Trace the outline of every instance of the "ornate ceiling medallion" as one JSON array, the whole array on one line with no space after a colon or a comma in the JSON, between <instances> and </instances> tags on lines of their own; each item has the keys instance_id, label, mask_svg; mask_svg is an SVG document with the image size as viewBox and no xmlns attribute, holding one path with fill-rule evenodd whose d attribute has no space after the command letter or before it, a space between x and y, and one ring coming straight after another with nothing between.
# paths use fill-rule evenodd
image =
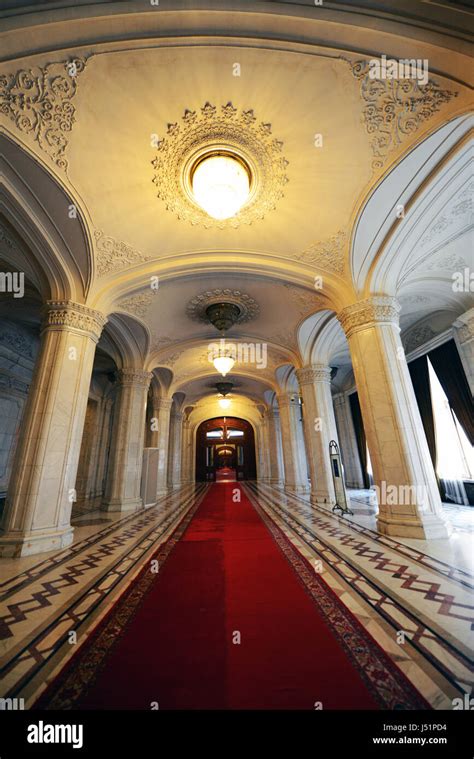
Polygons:
<instances>
[{"instance_id":1,"label":"ornate ceiling medallion","mask_svg":"<svg viewBox=\"0 0 474 759\"><path fill-rule=\"evenodd\" d=\"M158 189L158 198L164 202L167 209L176 214L178 218L206 228L236 228L242 224L251 224L275 208L278 200L283 196L283 187L289 181L285 171L288 163L282 153L283 143L272 136L271 124L258 122L253 110L238 110L230 102L220 108L207 103L198 112L186 110L180 122L169 124L166 135L158 144L158 152L152 164L156 171L153 181ZM249 196L242 208L235 215L225 219L213 218L199 205L193 192L193 174L200 162L208 156L221 154L236 158L248 169L250 180Z\"/></svg>"},{"instance_id":2,"label":"ornate ceiling medallion","mask_svg":"<svg viewBox=\"0 0 474 759\"><path fill-rule=\"evenodd\" d=\"M257 302L249 295L238 290L216 288L216 289L204 292L191 299L186 308L187 314L192 320L209 324L209 317L207 313L207 309L214 304L219 304L224 302L236 305L240 312L234 323L238 324L250 321L259 315L260 308Z\"/></svg>"}]
</instances>

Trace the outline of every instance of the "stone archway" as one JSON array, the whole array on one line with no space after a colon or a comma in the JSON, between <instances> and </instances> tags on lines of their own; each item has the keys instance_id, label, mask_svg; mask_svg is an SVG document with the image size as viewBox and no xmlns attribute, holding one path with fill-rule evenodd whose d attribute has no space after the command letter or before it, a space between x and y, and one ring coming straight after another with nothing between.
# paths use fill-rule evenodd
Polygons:
<instances>
[{"instance_id":1,"label":"stone archway","mask_svg":"<svg viewBox=\"0 0 474 759\"><path fill-rule=\"evenodd\" d=\"M202 422L197 430L196 443L196 481L215 481L219 471L225 468L231 471L237 480L247 480L256 478L255 438L253 429L251 424L243 419L235 417L218 417Z\"/></svg>"}]
</instances>

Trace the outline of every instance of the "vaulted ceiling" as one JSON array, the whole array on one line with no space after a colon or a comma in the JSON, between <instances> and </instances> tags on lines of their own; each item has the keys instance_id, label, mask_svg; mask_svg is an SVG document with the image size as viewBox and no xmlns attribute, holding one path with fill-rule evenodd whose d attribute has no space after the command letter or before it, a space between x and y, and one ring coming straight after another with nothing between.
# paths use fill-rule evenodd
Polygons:
<instances>
[{"instance_id":1,"label":"vaulted ceiling","mask_svg":"<svg viewBox=\"0 0 474 759\"><path fill-rule=\"evenodd\" d=\"M466 33L466 11L462 6L415 2L328 3L316 8L313 2L220 2L175 2L150 8L131 2L57 3L31 7L25 2L4 3L0 15L0 157L0 258L24 271L44 298L70 298L107 312L110 319L100 346L118 365L133 362L169 372L168 393L184 392L190 404L206 397L215 374L205 348L218 334L195 313L200 303L224 291L256 305L248 319L231 329L229 340L266 343L269 351L265 368L237 367L235 373L242 395L256 403L278 387L277 367L324 360L339 368L338 383L351 375L346 340L333 314L359 297L382 292L400 297L403 333L427 318L441 330L472 304L470 293L452 293L452 272L472 264L472 42ZM191 144L209 130L241 142L261 168L261 193L254 215L217 225L191 209L178 180ZM367 61L381 55L429 60L429 84L371 79Z\"/></svg>"}]
</instances>

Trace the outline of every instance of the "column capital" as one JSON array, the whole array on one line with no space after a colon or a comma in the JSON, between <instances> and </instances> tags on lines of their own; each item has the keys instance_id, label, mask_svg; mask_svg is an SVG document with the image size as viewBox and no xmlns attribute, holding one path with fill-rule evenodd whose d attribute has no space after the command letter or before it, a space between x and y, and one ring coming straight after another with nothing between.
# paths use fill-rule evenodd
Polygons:
<instances>
[{"instance_id":1,"label":"column capital","mask_svg":"<svg viewBox=\"0 0 474 759\"><path fill-rule=\"evenodd\" d=\"M474 308L472 308L460 316L454 321L453 326L457 331L457 337L460 344L468 342L474 338Z\"/></svg>"},{"instance_id":2,"label":"column capital","mask_svg":"<svg viewBox=\"0 0 474 759\"><path fill-rule=\"evenodd\" d=\"M279 410L274 408L275 407L271 407L267 409L266 409L264 413L264 417L270 419L272 419L279 416Z\"/></svg>"},{"instance_id":3,"label":"column capital","mask_svg":"<svg viewBox=\"0 0 474 759\"><path fill-rule=\"evenodd\" d=\"M155 410L171 411L173 403L173 399L162 398L158 398L153 401L153 406Z\"/></svg>"},{"instance_id":4,"label":"column capital","mask_svg":"<svg viewBox=\"0 0 474 759\"><path fill-rule=\"evenodd\" d=\"M129 367L125 367L118 371L118 377L120 384L124 386L136 386L148 388L152 377L152 373Z\"/></svg>"},{"instance_id":5,"label":"column capital","mask_svg":"<svg viewBox=\"0 0 474 759\"><path fill-rule=\"evenodd\" d=\"M42 331L47 330L70 330L88 335L93 341L97 343L107 320L106 316L100 312L78 303L68 300L56 301L50 300L44 305L43 314Z\"/></svg>"},{"instance_id":6,"label":"column capital","mask_svg":"<svg viewBox=\"0 0 474 759\"><path fill-rule=\"evenodd\" d=\"M324 364L312 364L297 370L296 371L297 378L300 386L311 385L317 382L331 382L331 367Z\"/></svg>"},{"instance_id":7,"label":"column capital","mask_svg":"<svg viewBox=\"0 0 474 759\"><path fill-rule=\"evenodd\" d=\"M344 308L337 316L348 338L355 332L377 324L391 324L398 327L401 307L399 303L395 297L383 295L375 295L366 299L359 301Z\"/></svg>"},{"instance_id":8,"label":"column capital","mask_svg":"<svg viewBox=\"0 0 474 759\"><path fill-rule=\"evenodd\" d=\"M279 408L297 406L298 393L295 391L292 392L287 392L279 394L277 397Z\"/></svg>"}]
</instances>

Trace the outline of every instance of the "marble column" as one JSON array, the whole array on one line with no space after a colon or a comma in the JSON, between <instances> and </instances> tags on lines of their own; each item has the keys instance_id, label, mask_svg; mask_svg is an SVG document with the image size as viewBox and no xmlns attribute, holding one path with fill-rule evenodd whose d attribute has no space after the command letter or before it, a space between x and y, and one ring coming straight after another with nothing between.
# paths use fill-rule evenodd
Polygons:
<instances>
[{"instance_id":1,"label":"marble column","mask_svg":"<svg viewBox=\"0 0 474 759\"><path fill-rule=\"evenodd\" d=\"M348 398L345 393L338 393L333 396L334 409L339 441L344 468L346 485L351 488L364 489L364 482L353 421Z\"/></svg>"},{"instance_id":2,"label":"marble column","mask_svg":"<svg viewBox=\"0 0 474 759\"><path fill-rule=\"evenodd\" d=\"M169 443L170 455L168 465L168 484L170 488L175 489L180 487L181 483L182 451L183 413L176 411L172 411L170 418L170 445Z\"/></svg>"},{"instance_id":3,"label":"marble column","mask_svg":"<svg viewBox=\"0 0 474 759\"><path fill-rule=\"evenodd\" d=\"M472 308L457 319L453 324L453 334L472 394L474 395L474 308Z\"/></svg>"},{"instance_id":4,"label":"marble column","mask_svg":"<svg viewBox=\"0 0 474 759\"><path fill-rule=\"evenodd\" d=\"M108 449L109 449L111 428L111 418L113 405L113 401L109 398L104 398L102 404L102 418L100 440L98 447L98 453L94 489L95 496L104 496L104 481Z\"/></svg>"},{"instance_id":5,"label":"marble column","mask_svg":"<svg viewBox=\"0 0 474 759\"><path fill-rule=\"evenodd\" d=\"M170 431L170 416L173 400L161 398L155 401L155 409L158 414L158 431L157 448L159 448L158 476L157 479L157 498L165 495L168 491L168 485L167 481L168 475L168 464Z\"/></svg>"},{"instance_id":6,"label":"marble column","mask_svg":"<svg viewBox=\"0 0 474 759\"><path fill-rule=\"evenodd\" d=\"M106 320L102 314L85 306L68 301L50 301L46 304L42 328L40 349L21 426L0 534L0 556L23 556L63 548L73 541L73 529L70 524L71 509L75 498L75 486L93 364L96 345Z\"/></svg>"},{"instance_id":7,"label":"marble column","mask_svg":"<svg viewBox=\"0 0 474 759\"><path fill-rule=\"evenodd\" d=\"M181 449L182 453L181 478L181 484L189 484L193 482L192 473L192 432L190 420L186 418L183 421L182 442Z\"/></svg>"},{"instance_id":8,"label":"marble column","mask_svg":"<svg viewBox=\"0 0 474 759\"><path fill-rule=\"evenodd\" d=\"M301 454L301 448L304 444L299 433L299 416L300 412L297 393L285 393L278 396L278 403L279 407L285 476L285 490L297 493L305 493L309 491L307 474Z\"/></svg>"},{"instance_id":9,"label":"marble column","mask_svg":"<svg viewBox=\"0 0 474 759\"><path fill-rule=\"evenodd\" d=\"M441 502L434 472L400 337L399 320L400 307L395 298L381 295L371 297L346 307L338 316L348 339L356 382L372 464L379 506L378 527L381 533L396 536L425 539L448 537L449 529L443 517Z\"/></svg>"},{"instance_id":10,"label":"marble column","mask_svg":"<svg viewBox=\"0 0 474 759\"><path fill-rule=\"evenodd\" d=\"M126 367L118 372L118 385L112 431L112 437L105 498L101 508L106 511L126 511L137 510L143 507L140 491L144 441L144 430L148 389L152 376L149 372Z\"/></svg>"},{"instance_id":11,"label":"marble column","mask_svg":"<svg viewBox=\"0 0 474 759\"><path fill-rule=\"evenodd\" d=\"M281 464L281 458L279 448L279 443L281 447L281 436L279 426L279 415L277 410L271 408L266 411L265 415L267 432L267 440L269 459L269 480L272 485L281 486L283 481L283 476Z\"/></svg>"},{"instance_id":12,"label":"marble column","mask_svg":"<svg viewBox=\"0 0 474 759\"><path fill-rule=\"evenodd\" d=\"M309 461L311 485L311 502L320 505L332 508L336 502L329 448L330 440L338 441L331 391L331 367L321 364L314 364L298 370L296 374L301 390L303 401L303 415L307 454Z\"/></svg>"},{"instance_id":13,"label":"marble column","mask_svg":"<svg viewBox=\"0 0 474 759\"><path fill-rule=\"evenodd\" d=\"M147 447L152 448L159 448L159 413L160 415L159 399L153 399L151 412L151 416L147 421L147 436L146 434Z\"/></svg>"}]
</instances>

